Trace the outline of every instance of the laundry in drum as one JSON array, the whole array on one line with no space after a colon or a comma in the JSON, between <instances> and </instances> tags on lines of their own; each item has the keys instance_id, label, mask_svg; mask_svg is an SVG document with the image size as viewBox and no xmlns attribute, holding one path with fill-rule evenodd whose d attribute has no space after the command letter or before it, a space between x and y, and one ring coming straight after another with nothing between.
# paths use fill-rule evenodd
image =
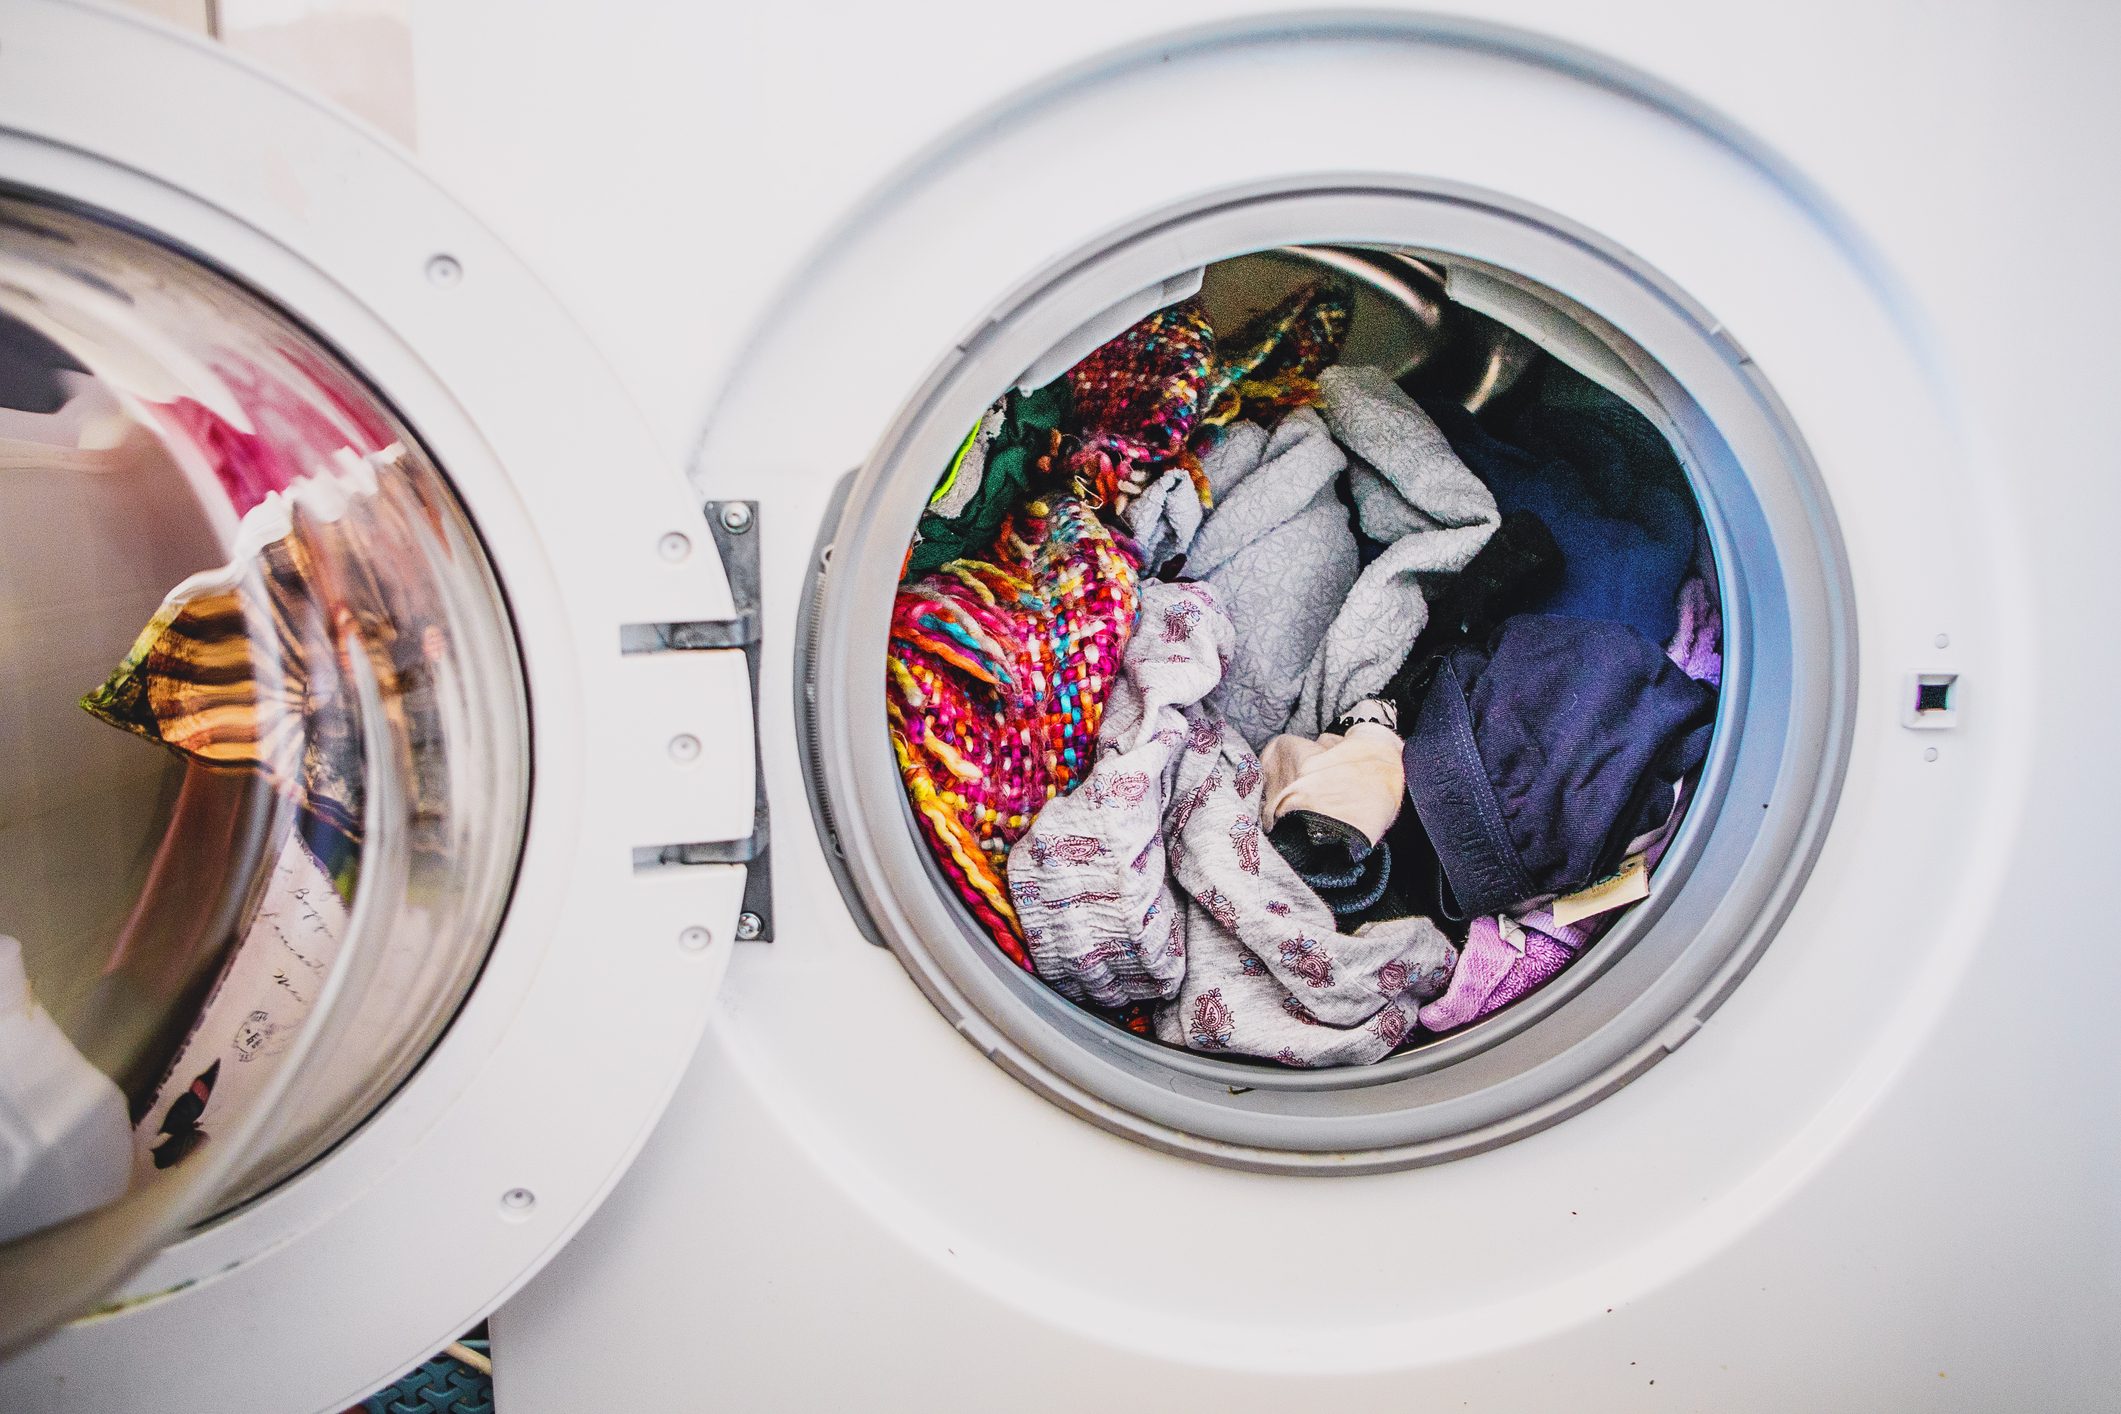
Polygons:
<instances>
[{"instance_id":1,"label":"laundry in drum","mask_svg":"<svg viewBox=\"0 0 2121 1414\"><path fill-rule=\"evenodd\" d=\"M1149 1042L1251 1064L1317 1068L1369 1065L1481 1023L1559 979L1647 895L1694 794L1717 716L1723 645L1716 559L1679 456L1664 433L1594 359L1583 369L1446 296L1437 256L1288 247L1211 264L1198 295L1139 318L1044 387L998 397L940 474L905 561L886 654L889 734L938 885L1023 977ZM1407 270L1424 272L1422 307L1395 310L1387 292L1413 288Z\"/></svg>"}]
</instances>

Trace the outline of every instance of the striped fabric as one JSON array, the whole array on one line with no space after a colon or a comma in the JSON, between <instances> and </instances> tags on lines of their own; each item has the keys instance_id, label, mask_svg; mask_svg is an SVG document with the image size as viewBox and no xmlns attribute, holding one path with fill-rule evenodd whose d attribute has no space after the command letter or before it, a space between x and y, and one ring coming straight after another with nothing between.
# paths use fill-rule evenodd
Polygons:
<instances>
[{"instance_id":1,"label":"striped fabric","mask_svg":"<svg viewBox=\"0 0 2121 1414\"><path fill-rule=\"evenodd\" d=\"M405 745L412 850L446 850L447 758L436 688L449 643L427 548L435 543L437 508L425 503L412 478L388 462L272 493L244 517L231 564L189 579L172 590L111 676L81 700L92 715L213 769L255 772L300 811L302 833L343 893L350 896L363 836L366 771L360 715L345 654L360 651L372 672L395 740Z\"/></svg>"},{"instance_id":2,"label":"striped fabric","mask_svg":"<svg viewBox=\"0 0 2121 1414\"><path fill-rule=\"evenodd\" d=\"M304 591L295 562L300 548L284 538L265 548L260 561L237 567L225 586L189 585L191 592L165 600L110 678L83 698L82 705L97 717L212 766L257 770L290 795L301 780L308 659L329 644L317 608Z\"/></svg>"}]
</instances>

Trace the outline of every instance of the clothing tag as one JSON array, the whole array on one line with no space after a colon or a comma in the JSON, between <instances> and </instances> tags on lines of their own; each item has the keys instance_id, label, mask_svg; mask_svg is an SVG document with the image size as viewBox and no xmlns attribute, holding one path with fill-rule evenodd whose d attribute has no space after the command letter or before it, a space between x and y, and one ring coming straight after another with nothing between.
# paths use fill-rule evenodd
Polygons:
<instances>
[{"instance_id":1,"label":"clothing tag","mask_svg":"<svg viewBox=\"0 0 2121 1414\"><path fill-rule=\"evenodd\" d=\"M1556 926L1568 926L1584 919L1646 898L1649 893L1649 878L1644 855L1630 855L1614 874L1575 893L1556 899L1551 906L1551 913Z\"/></svg>"}]
</instances>

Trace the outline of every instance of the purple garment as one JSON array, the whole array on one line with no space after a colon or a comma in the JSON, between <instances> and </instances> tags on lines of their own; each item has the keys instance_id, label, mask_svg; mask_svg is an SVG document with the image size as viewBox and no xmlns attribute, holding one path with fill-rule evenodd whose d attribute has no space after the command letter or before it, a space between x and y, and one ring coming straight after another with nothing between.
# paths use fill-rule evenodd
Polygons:
<instances>
[{"instance_id":1,"label":"purple garment","mask_svg":"<svg viewBox=\"0 0 2121 1414\"><path fill-rule=\"evenodd\" d=\"M1490 1014L1529 994L1563 970L1595 935L1589 923L1570 926L1554 925L1551 913L1539 909L1520 923L1490 915L1475 920L1464 943L1450 985L1439 999L1421 1007L1417 1017L1424 1028L1433 1032L1449 1031Z\"/></svg>"},{"instance_id":2,"label":"purple garment","mask_svg":"<svg viewBox=\"0 0 2121 1414\"><path fill-rule=\"evenodd\" d=\"M1720 686L1722 664L1721 643L1722 621L1715 597L1706 578L1697 573L1682 586L1678 601L1678 627L1666 653L1687 677L1714 687Z\"/></svg>"}]
</instances>

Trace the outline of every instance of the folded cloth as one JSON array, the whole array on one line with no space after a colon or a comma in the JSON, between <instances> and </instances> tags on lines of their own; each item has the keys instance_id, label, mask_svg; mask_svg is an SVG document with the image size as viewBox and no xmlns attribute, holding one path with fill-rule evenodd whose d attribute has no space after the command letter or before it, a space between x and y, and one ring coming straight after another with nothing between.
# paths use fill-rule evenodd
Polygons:
<instances>
[{"instance_id":1,"label":"folded cloth","mask_svg":"<svg viewBox=\"0 0 2121 1414\"><path fill-rule=\"evenodd\" d=\"M1021 506L1037 482L1050 474L1055 438L1071 407L1067 381L1059 380L1026 394L1011 393L989 408L947 475L948 483L919 521L917 536L901 575L904 581L914 581L961 557L982 558L992 548L1004 517Z\"/></svg>"},{"instance_id":2,"label":"folded cloth","mask_svg":"<svg viewBox=\"0 0 2121 1414\"><path fill-rule=\"evenodd\" d=\"M1383 841L1374 845L1345 822L1297 809L1277 819L1269 831L1269 843L1341 921L1359 915L1381 903L1391 879L1391 851Z\"/></svg>"},{"instance_id":3,"label":"folded cloth","mask_svg":"<svg viewBox=\"0 0 2121 1414\"><path fill-rule=\"evenodd\" d=\"M1470 920L1453 917L1444 910L1437 856L1415 811L1404 807L1377 849L1388 856L1389 864L1378 899L1365 907L1338 909L1344 927L1414 915L1429 917L1453 940L1461 939ZM1298 870L1309 878L1308 867Z\"/></svg>"},{"instance_id":4,"label":"folded cloth","mask_svg":"<svg viewBox=\"0 0 2121 1414\"><path fill-rule=\"evenodd\" d=\"M1088 768L1109 688L1132 634L1137 604L1137 564L1131 542L1115 534L1074 496L1031 500L1004 523L990 560L959 559L932 576L901 588L892 611L886 687L891 736L908 794L941 869L1005 955L1030 968L1004 877L1009 849L1045 802L1069 789Z\"/></svg>"},{"instance_id":5,"label":"folded cloth","mask_svg":"<svg viewBox=\"0 0 2121 1414\"><path fill-rule=\"evenodd\" d=\"M1669 813L1674 783L1703 760L1715 712L1715 693L1684 675L1657 647L1623 624L1543 615L1522 615L1505 622L1487 646L1457 648L1443 658L1408 736L1405 761L1410 800L1439 861L1445 912L1457 918L1512 911L1586 886L1614 870L1631 840L1657 825Z\"/></svg>"},{"instance_id":6,"label":"folded cloth","mask_svg":"<svg viewBox=\"0 0 2121 1414\"><path fill-rule=\"evenodd\" d=\"M1009 857L1009 880L1039 972L1067 994L1091 998L1169 996L1155 1017L1156 1034L1176 1044L1306 1064L1359 1063L1380 1058L1405 1037L1420 999L1410 988L1440 988L1455 954L1430 922L1413 918L1354 937L1336 932L1331 912L1260 837L1261 767L1249 748L1195 696L1211 686L1236 632L1210 584L1152 581L1143 584L1141 625L1128 646L1096 762L1079 788L1042 809Z\"/></svg>"},{"instance_id":7,"label":"folded cloth","mask_svg":"<svg viewBox=\"0 0 2121 1414\"><path fill-rule=\"evenodd\" d=\"M1502 512L1530 511L1542 520L1560 548L1563 562L1559 585L1526 609L1531 611L1624 623L1658 645L1670 641L1676 628L1676 601L1695 546L1696 519L1683 480L1673 483L1677 465L1669 446L1638 413L1580 376L1545 374L1540 386L1588 387L1574 402L1539 404L1508 423L1511 433L1530 442L1504 441L1461 407L1439 398L1423 403L1460 458L1487 484Z\"/></svg>"},{"instance_id":8,"label":"folded cloth","mask_svg":"<svg viewBox=\"0 0 2121 1414\"><path fill-rule=\"evenodd\" d=\"M1494 915L1476 918L1466 938L1448 986L1441 996L1420 1008L1418 1018L1425 1030L1445 1032L1489 1015L1532 992L1560 973L1591 942L1592 930L1585 924L1564 926L1554 923L1550 914L1539 910L1521 921Z\"/></svg>"},{"instance_id":9,"label":"folded cloth","mask_svg":"<svg viewBox=\"0 0 2121 1414\"><path fill-rule=\"evenodd\" d=\"M1468 643L1485 643L1505 618L1527 611L1560 582L1561 552L1542 522L1528 511L1506 512L1496 531L1462 572L1443 581L1430 606L1430 616L1402 664L1379 695L1391 703L1402 720L1411 723L1436 662L1450 649Z\"/></svg>"},{"instance_id":10,"label":"folded cloth","mask_svg":"<svg viewBox=\"0 0 2121 1414\"><path fill-rule=\"evenodd\" d=\"M1456 950L1428 919L1411 917L1363 925L1352 934L1311 935L1315 922L1282 929L1280 941L1264 940L1264 951L1247 944L1242 933L1218 923L1204 898L1188 903L1190 961L1178 1001L1158 1009L1153 1023L1158 1039L1196 1051L1257 1056L1302 1068L1374 1064L1411 1036L1422 1001L1442 993L1457 962ZM1331 984L1346 974L1336 971L1338 956L1358 952L1366 958L1385 957L1361 973L1382 999L1366 1018L1341 1026L1324 1021L1314 1007L1315 985ZM1308 979L1293 989L1281 979L1292 967Z\"/></svg>"},{"instance_id":11,"label":"folded cloth","mask_svg":"<svg viewBox=\"0 0 2121 1414\"><path fill-rule=\"evenodd\" d=\"M1072 392L1079 445L1070 457L1070 465L1107 503L1139 493L1161 468L1181 460L1202 414L1204 393L1216 367L1216 338L1198 301L1187 300L1152 313L1075 364L1064 377Z\"/></svg>"},{"instance_id":12,"label":"folded cloth","mask_svg":"<svg viewBox=\"0 0 2121 1414\"><path fill-rule=\"evenodd\" d=\"M1670 441L1637 407L1608 388L1557 359L1541 360L1524 395L1506 400L1497 409L1493 428L1504 440L1538 457L1567 462L1579 469L1621 513L1631 514L1645 495L1660 503L1674 496L1689 503L1693 496L1684 470Z\"/></svg>"},{"instance_id":13,"label":"folded cloth","mask_svg":"<svg viewBox=\"0 0 2121 1414\"><path fill-rule=\"evenodd\" d=\"M1243 627L1222 682L1205 705L1255 748L1286 729L1303 672L1356 578L1355 545L1347 509L1333 489L1347 460L1315 410L1304 408L1288 414L1271 433L1253 423L1232 424L1202 456L1202 466L1213 493L1214 507L1189 545L1173 552L1186 554L1186 573L1211 583L1224 610Z\"/></svg>"},{"instance_id":14,"label":"folded cloth","mask_svg":"<svg viewBox=\"0 0 2121 1414\"><path fill-rule=\"evenodd\" d=\"M1321 375L1322 410L1327 427L1352 459L1350 486L1363 534L1387 547L1360 572L1304 670L1296 702L1284 729L1301 736L1317 736L1357 700L1376 695L1389 682L1428 620L1426 581L1466 568L1501 520L1492 494L1456 455L1434 422L1378 368L1335 367ZM1251 619L1242 619L1248 638L1255 629Z\"/></svg>"},{"instance_id":15,"label":"folded cloth","mask_svg":"<svg viewBox=\"0 0 2121 1414\"><path fill-rule=\"evenodd\" d=\"M1163 574L1167 567L1182 564L1206 516L1206 509L1190 472L1182 467L1165 471L1122 509L1119 519L1135 536L1144 573Z\"/></svg>"},{"instance_id":16,"label":"folded cloth","mask_svg":"<svg viewBox=\"0 0 2121 1414\"><path fill-rule=\"evenodd\" d=\"M1397 732L1377 720L1364 720L1352 724L1343 735L1330 733L1313 740L1286 734L1270 740L1260 756L1264 777L1262 825L1272 832L1280 816L1297 810L1345 823L1368 847L1382 840L1398 813L1404 794L1403 742Z\"/></svg>"},{"instance_id":17,"label":"folded cloth","mask_svg":"<svg viewBox=\"0 0 2121 1414\"><path fill-rule=\"evenodd\" d=\"M1337 278L1306 284L1226 337L1219 332L1217 366L1203 393L1204 424L1223 427L1243 416L1255 422L1271 423L1280 412L1318 401L1317 376L1336 361L1353 315L1353 288Z\"/></svg>"}]
</instances>

